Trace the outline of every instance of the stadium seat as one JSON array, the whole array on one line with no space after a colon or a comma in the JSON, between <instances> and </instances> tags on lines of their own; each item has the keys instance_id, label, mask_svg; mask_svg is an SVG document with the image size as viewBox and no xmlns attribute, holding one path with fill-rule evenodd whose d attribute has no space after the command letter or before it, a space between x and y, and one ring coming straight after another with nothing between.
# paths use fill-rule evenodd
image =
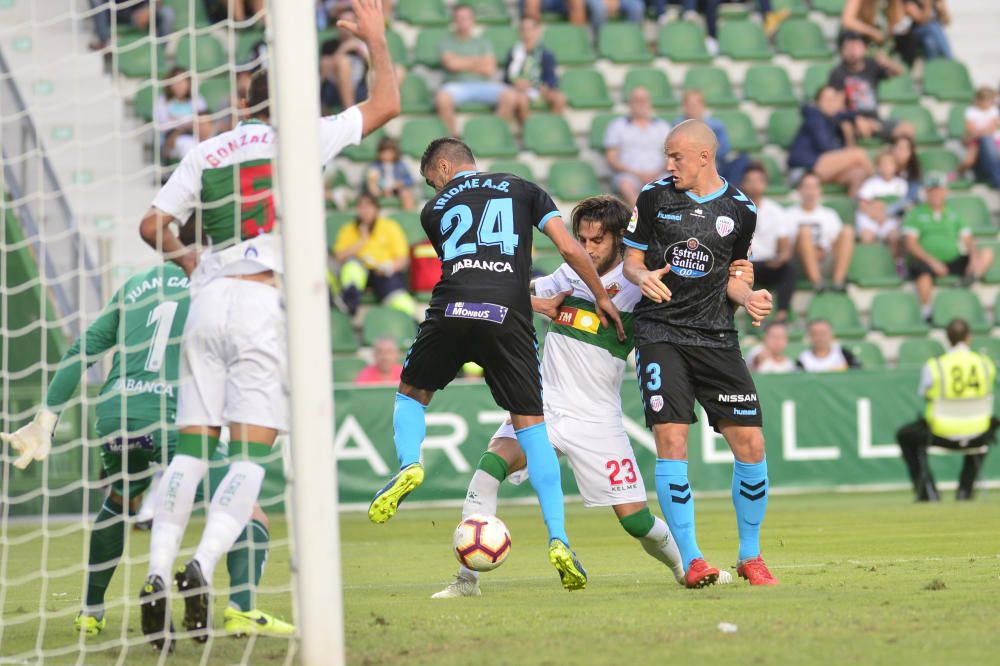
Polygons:
<instances>
[{"instance_id":1,"label":"stadium seat","mask_svg":"<svg viewBox=\"0 0 1000 666\"><path fill-rule=\"evenodd\" d=\"M944 353L945 349L939 341L932 339L908 339L901 344L899 349L897 362L900 367L921 367L930 359L939 356Z\"/></svg>"},{"instance_id":2,"label":"stadium seat","mask_svg":"<svg viewBox=\"0 0 1000 666\"><path fill-rule=\"evenodd\" d=\"M655 67L645 68L636 68L630 68L626 74L622 89L622 100L627 103L628 96L633 88L642 86L650 93L654 109L673 110L679 106L671 83L664 72Z\"/></svg>"},{"instance_id":3,"label":"stadium seat","mask_svg":"<svg viewBox=\"0 0 1000 666\"><path fill-rule=\"evenodd\" d=\"M571 69L564 72L560 81L560 88L566 96L567 102L570 107L576 109L610 109L613 105L613 101L610 96L604 78L598 70L589 68Z\"/></svg>"},{"instance_id":4,"label":"stadium seat","mask_svg":"<svg viewBox=\"0 0 1000 666\"><path fill-rule=\"evenodd\" d=\"M333 353L352 353L356 352L359 346L358 341L355 335L350 317L346 314L336 309L330 309L330 328L331 340L330 351Z\"/></svg>"},{"instance_id":5,"label":"stadium seat","mask_svg":"<svg viewBox=\"0 0 1000 666\"><path fill-rule=\"evenodd\" d=\"M648 47L640 25L632 22L613 22L605 24L601 30L598 41L598 52L602 58L606 58L615 64L648 64L652 62L653 56Z\"/></svg>"},{"instance_id":6,"label":"stadium seat","mask_svg":"<svg viewBox=\"0 0 1000 666\"><path fill-rule=\"evenodd\" d=\"M785 172L775 158L767 154L760 153L752 156L753 159L762 163L768 175L768 186L765 194L770 197L778 197L786 195L792 190L787 184L785 177Z\"/></svg>"},{"instance_id":7,"label":"stadium seat","mask_svg":"<svg viewBox=\"0 0 1000 666\"><path fill-rule=\"evenodd\" d=\"M443 122L437 116L428 118L414 118L406 121L403 127L400 139L400 148L403 154L419 159L430 142L439 137L447 136L448 132Z\"/></svg>"},{"instance_id":8,"label":"stadium seat","mask_svg":"<svg viewBox=\"0 0 1000 666\"><path fill-rule=\"evenodd\" d=\"M529 116L523 127L523 140L525 149L540 155L563 156L575 156L578 151L572 132L566 120L561 116L545 113L537 113Z\"/></svg>"},{"instance_id":9,"label":"stadium seat","mask_svg":"<svg viewBox=\"0 0 1000 666\"><path fill-rule=\"evenodd\" d=\"M408 211L402 210L388 212L383 214L383 217L396 221L402 229L409 245L425 241L427 238L421 224L419 210Z\"/></svg>"},{"instance_id":10,"label":"stadium seat","mask_svg":"<svg viewBox=\"0 0 1000 666\"><path fill-rule=\"evenodd\" d=\"M798 106L799 101L794 92L792 84L787 72L784 68L772 65L756 65L749 68L745 77L743 87L745 99L762 106Z\"/></svg>"},{"instance_id":11,"label":"stadium seat","mask_svg":"<svg viewBox=\"0 0 1000 666\"><path fill-rule=\"evenodd\" d=\"M879 292L872 301L871 310L872 328L888 336L922 336L928 334L929 328L921 313L921 308L917 297L912 292L896 291Z\"/></svg>"},{"instance_id":12,"label":"stadium seat","mask_svg":"<svg viewBox=\"0 0 1000 666\"><path fill-rule=\"evenodd\" d=\"M723 123L726 127L732 149L738 152L749 152L761 149L762 145L758 139L756 131L750 118L745 112L738 110L720 110L713 112L712 116Z\"/></svg>"},{"instance_id":13,"label":"stadium seat","mask_svg":"<svg viewBox=\"0 0 1000 666\"><path fill-rule=\"evenodd\" d=\"M391 58L394 63L405 66L410 65L410 56L406 45L399 33L393 30L386 30L386 38Z\"/></svg>"},{"instance_id":14,"label":"stadium seat","mask_svg":"<svg viewBox=\"0 0 1000 666\"><path fill-rule=\"evenodd\" d=\"M175 59L177 65L189 71L204 72L215 69L219 69L226 66L228 62L228 57L222 43L212 34L186 34L181 37L176 46Z\"/></svg>"},{"instance_id":15,"label":"stadium seat","mask_svg":"<svg viewBox=\"0 0 1000 666\"><path fill-rule=\"evenodd\" d=\"M924 93L940 101L965 102L971 102L974 94L973 86L966 66L959 61L938 58L925 62L923 77L924 87Z\"/></svg>"},{"instance_id":16,"label":"stadium seat","mask_svg":"<svg viewBox=\"0 0 1000 666\"><path fill-rule=\"evenodd\" d=\"M336 384L353 384L361 370L367 367L367 363L362 359L357 357L347 356L335 358L332 363L332 370L333 382Z\"/></svg>"},{"instance_id":17,"label":"stadium seat","mask_svg":"<svg viewBox=\"0 0 1000 666\"><path fill-rule=\"evenodd\" d=\"M665 57L674 62L687 63L708 63L714 58L707 49L705 43L706 35L704 29L700 24L684 21L672 21L663 25L658 35L657 48L658 54Z\"/></svg>"},{"instance_id":18,"label":"stadium seat","mask_svg":"<svg viewBox=\"0 0 1000 666\"><path fill-rule=\"evenodd\" d=\"M935 292L932 304L932 323L935 327L942 328L946 327L951 320L957 317L965 319L974 333L988 333L992 327L986 318L979 298L974 292L962 289L940 289Z\"/></svg>"},{"instance_id":19,"label":"stadium seat","mask_svg":"<svg viewBox=\"0 0 1000 666\"><path fill-rule=\"evenodd\" d=\"M845 225L853 227L855 225L856 207L856 201L845 195L824 196L822 204L836 211Z\"/></svg>"},{"instance_id":20,"label":"stadium seat","mask_svg":"<svg viewBox=\"0 0 1000 666\"><path fill-rule=\"evenodd\" d=\"M399 20L419 26L446 26L449 22L449 17L444 0L398 0L396 11Z\"/></svg>"},{"instance_id":21,"label":"stadium seat","mask_svg":"<svg viewBox=\"0 0 1000 666\"><path fill-rule=\"evenodd\" d=\"M830 73L834 67L834 62L817 62L809 65L806 69L803 81L803 92L804 100L808 102L812 102L816 94L821 87L827 83Z\"/></svg>"},{"instance_id":22,"label":"stadium seat","mask_svg":"<svg viewBox=\"0 0 1000 666\"><path fill-rule=\"evenodd\" d=\"M473 116L465 123L462 134L464 139L477 157L512 157L517 155L518 149L510 127L506 121L495 115Z\"/></svg>"},{"instance_id":23,"label":"stadium seat","mask_svg":"<svg viewBox=\"0 0 1000 666\"><path fill-rule=\"evenodd\" d=\"M947 119L947 134L948 138L959 140L965 136L965 110L968 105L960 104L954 104L949 111Z\"/></svg>"},{"instance_id":24,"label":"stadium seat","mask_svg":"<svg viewBox=\"0 0 1000 666\"><path fill-rule=\"evenodd\" d=\"M383 306L375 306L368 310L364 317L362 328L362 341L365 346L372 346L376 340L382 337L391 337L399 343L401 349L408 348L412 343L416 333L416 324L412 317L398 310Z\"/></svg>"},{"instance_id":25,"label":"stadium seat","mask_svg":"<svg viewBox=\"0 0 1000 666\"><path fill-rule=\"evenodd\" d=\"M722 21L743 21L750 17L750 10L743 1L738 3L722 3L719 7L719 16Z\"/></svg>"},{"instance_id":26,"label":"stadium seat","mask_svg":"<svg viewBox=\"0 0 1000 666\"><path fill-rule=\"evenodd\" d=\"M511 25L511 18L505 0L463 0L461 3L472 7L475 13L477 23L484 25Z\"/></svg>"},{"instance_id":27,"label":"stadium seat","mask_svg":"<svg viewBox=\"0 0 1000 666\"><path fill-rule=\"evenodd\" d=\"M325 222L327 246L332 248L336 241L337 236L341 227L353 220L355 216L353 211L331 211L326 214Z\"/></svg>"},{"instance_id":28,"label":"stadium seat","mask_svg":"<svg viewBox=\"0 0 1000 666\"><path fill-rule=\"evenodd\" d=\"M622 114L610 113L600 113L593 116L588 136L588 144L591 149L604 153L604 139L607 128L613 120Z\"/></svg>"},{"instance_id":29,"label":"stadium seat","mask_svg":"<svg viewBox=\"0 0 1000 666\"><path fill-rule=\"evenodd\" d=\"M251 59L251 52L256 45L265 40L267 34L262 30L251 29L247 30L239 30L235 32L235 64L240 65L250 64Z\"/></svg>"},{"instance_id":30,"label":"stadium seat","mask_svg":"<svg viewBox=\"0 0 1000 666\"><path fill-rule=\"evenodd\" d=\"M956 211L975 236L988 238L997 236L997 228L984 200L976 195L953 195L947 199L946 206Z\"/></svg>"},{"instance_id":31,"label":"stadium seat","mask_svg":"<svg viewBox=\"0 0 1000 666\"><path fill-rule=\"evenodd\" d=\"M903 73L905 74L882 80L878 86L878 99L880 103L894 103L911 104L919 101L920 94L909 72Z\"/></svg>"},{"instance_id":32,"label":"stadium seat","mask_svg":"<svg viewBox=\"0 0 1000 666\"><path fill-rule=\"evenodd\" d=\"M140 118L148 122L152 121L154 114L154 104L160 93L162 86L156 85L151 81L147 81L138 88L133 98L133 109L135 114Z\"/></svg>"},{"instance_id":33,"label":"stadium seat","mask_svg":"<svg viewBox=\"0 0 1000 666\"><path fill-rule=\"evenodd\" d=\"M706 104L710 107L737 107L740 101L734 94L728 75L722 68L710 65L697 65L688 68L684 80L684 90L692 89L701 91L704 95Z\"/></svg>"},{"instance_id":34,"label":"stadium seat","mask_svg":"<svg viewBox=\"0 0 1000 666\"><path fill-rule=\"evenodd\" d=\"M447 28L439 27L435 28L424 28L418 33L414 49L414 60L415 64L419 64L431 68L440 68L440 60L439 43L449 32Z\"/></svg>"},{"instance_id":35,"label":"stadium seat","mask_svg":"<svg viewBox=\"0 0 1000 666\"><path fill-rule=\"evenodd\" d=\"M235 108L234 100L230 98L232 89L230 78L228 73L223 74L203 79L199 82L198 91L205 100L210 112L215 112L230 107Z\"/></svg>"},{"instance_id":36,"label":"stadium seat","mask_svg":"<svg viewBox=\"0 0 1000 666\"><path fill-rule=\"evenodd\" d=\"M164 45L146 37L142 37L126 41L120 38L114 56L117 60L116 68L119 73L127 77L147 80L165 76L167 69L167 60Z\"/></svg>"},{"instance_id":37,"label":"stadium seat","mask_svg":"<svg viewBox=\"0 0 1000 666\"><path fill-rule=\"evenodd\" d=\"M957 190L967 190L973 184L966 179L957 177L960 164L960 157L947 148L924 148L918 152L918 157L923 173L942 173L952 177L948 184L950 189Z\"/></svg>"},{"instance_id":38,"label":"stadium seat","mask_svg":"<svg viewBox=\"0 0 1000 666\"><path fill-rule=\"evenodd\" d=\"M718 39L721 55L727 56L733 60L745 61L770 60L773 55L769 42L760 24L749 21L728 21L721 24Z\"/></svg>"},{"instance_id":39,"label":"stadium seat","mask_svg":"<svg viewBox=\"0 0 1000 666\"><path fill-rule=\"evenodd\" d=\"M519 177L525 180L534 181L534 176L531 167L527 163L516 160L493 160L490 164L488 170L492 172L503 173L509 173Z\"/></svg>"},{"instance_id":40,"label":"stadium seat","mask_svg":"<svg viewBox=\"0 0 1000 666\"><path fill-rule=\"evenodd\" d=\"M799 108L774 109L769 115L766 134L768 143L776 145L787 150L790 146L802 123L802 116Z\"/></svg>"},{"instance_id":41,"label":"stadium seat","mask_svg":"<svg viewBox=\"0 0 1000 666\"><path fill-rule=\"evenodd\" d=\"M811 0L811 2L813 9L828 16L835 17L840 17L842 13L845 2L845 0Z\"/></svg>"},{"instance_id":42,"label":"stadium seat","mask_svg":"<svg viewBox=\"0 0 1000 666\"><path fill-rule=\"evenodd\" d=\"M400 85L401 109L403 114L415 114L430 113L434 111L435 104L426 80L415 72L411 71Z\"/></svg>"},{"instance_id":43,"label":"stadium seat","mask_svg":"<svg viewBox=\"0 0 1000 666\"><path fill-rule=\"evenodd\" d=\"M863 370L880 370L884 369L886 364L884 356L880 347L873 343L865 341L859 341L845 343L844 345L859 361Z\"/></svg>"},{"instance_id":44,"label":"stadium seat","mask_svg":"<svg viewBox=\"0 0 1000 666\"><path fill-rule=\"evenodd\" d=\"M897 273L894 259L888 247L879 243L874 244L856 244L847 276L849 281L863 288L894 287L901 285L902 280Z\"/></svg>"},{"instance_id":45,"label":"stadium seat","mask_svg":"<svg viewBox=\"0 0 1000 666\"><path fill-rule=\"evenodd\" d=\"M823 293L812 297L808 305L807 320L824 319L829 321L836 335L841 338L848 339L863 338L867 331L862 322L853 300L844 293Z\"/></svg>"},{"instance_id":46,"label":"stadium seat","mask_svg":"<svg viewBox=\"0 0 1000 666\"><path fill-rule=\"evenodd\" d=\"M189 0L162 0L162 4L173 9L176 28L180 30L193 27L205 27L209 25L209 22L204 2L192 2Z\"/></svg>"},{"instance_id":47,"label":"stadium seat","mask_svg":"<svg viewBox=\"0 0 1000 666\"><path fill-rule=\"evenodd\" d=\"M777 51L798 60L823 59L832 59L834 55L819 26L807 19L788 19L781 24L775 36L775 43Z\"/></svg>"},{"instance_id":48,"label":"stadium seat","mask_svg":"<svg viewBox=\"0 0 1000 666\"><path fill-rule=\"evenodd\" d=\"M939 135L936 124L928 110L918 104L912 105L901 105L893 107L888 117L897 120L904 120L909 122L914 126L916 143L921 146L932 145L940 145L943 141Z\"/></svg>"},{"instance_id":49,"label":"stadium seat","mask_svg":"<svg viewBox=\"0 0 1000 666\"><path fill-rule=\"evenodd\" d=\"M354 162L360 162L365 163L374 161L377 154L377 144L385 134L385 130L381 128L363 138L360 144L346 147L339 155L348 159Z\"/></svg>"},{"instance_id":50,"label":"stadium seat","mask_svg":"<svg viewBox=\"0 0 1000 666\"><path fill-rule=\"evenodd\" d=\"M482 34L491 42L498 65L502 67L509 52L519 39L516 29L510 25L495 25L485 29Z\"/></svg>"},{"instance_id":51,"label":"stadium seat","mask_svg":"<svg viewBox=\"0 0 1000 666\"><path fill-rule=\"evenodd\" d=\"M582 26L569 24L555 24L546 26L543 38L544 45L552 51L559 65L583 65L592 64L596 59L591 43L589 31Z\"/></svg>"},{"instance_id":52,"label":"stadium seat","mask_svg":"<svg viewBox=\"0 0 1000 666\"><path fill-rule=\"evenodd\" d=\"M793 18L801 18L808 15L809 9L805 0L773 0L772 7L773 11L786 10L789 12L789 16Z\"/></svg>"},{"instance_id":53,"label":"stadium seat","mask_svg":"<svg viewBox=\"0 0 1000 666\"><path fill-rule=\"evenodd\" d=\"M574 201L604 193L593 167L588 161L570 159L572 160L559 160L552 163L548 175L548 185L550 193L559 199L566 201Z\"/></svg>"},{"instance_id":54,"label":"stadium seat","mask_svg":"<svg viewBox=\"0 0 1000 666\"><path fill-rule=\"evenodd\" d=\"M993 360L995 364L1000 364L1000 338L983 336L974 338L971 347L973 351L987 355Z\"/></svg>"},{"instance_id":55,"label":"stadium seat","mask_svg":"<svg viewBox=\"0 0 1000 666\"><path fill-rule=\"evenodd\" d=\"M988 248L992 249L995 257L988 268L986 272L982 277L982 281L986 284L1000 284L1000 242L994 241L981 242L977 245L982 248Z\"/></svg>"}]
</instances>

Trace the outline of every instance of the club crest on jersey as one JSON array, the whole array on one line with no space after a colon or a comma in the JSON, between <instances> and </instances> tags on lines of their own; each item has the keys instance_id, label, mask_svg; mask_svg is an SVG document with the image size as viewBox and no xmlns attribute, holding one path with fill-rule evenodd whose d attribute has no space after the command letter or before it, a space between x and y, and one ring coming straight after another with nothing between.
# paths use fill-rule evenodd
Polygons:
<instances>
[{"instance_id":1,"label":"club crest on jersey","mask_svg":"<svg viewBox=\"0 0 1000 666\"><path fill-rule=\"evenodd\" d=\"M735 227L735 221L731 218L727 216L720 216L716 218L715 226L720 237L725 237L732 233Z\"/></svg>"},{"instance_id":2,"label":"club crest on jersey","mask_svg":"<svg viewBox=\"0 0 1000 666\"><path fill-rule=\"evenodd\" d=\"M664 262L671 266L671 272L681 277L688 278L701 278L710 273L714 265L714 256L707 248L703 247L697 238L690 238L685 241L678 242L668 247L664 254Z\"/></svg>"},{"instance_id":3,"label":"club crest on jersey","mask_svg":"<svg viewBox=\"0 0 1000 666\"><path fill-rule=\"evenodd\" d=\"M661 411L664 405L664 401L662 396L658 395L654 395L650 397L650 408L655 412Z\"/></svg>"},{"instance_id":4,"label":"club crest on jersey","mask_svg":"<svg viewBox=\"0 0 1000 666\"><path fill-rule=\"evenodd\" d=\"M627 228L627 232L633 232L637 229L638 215L638 211L637 206L633 208L632 214Z\"/></svg>"},{"instance_id":5,"label":"club crest on jersey","mask_svg":"<svg viewBox=\"0 0 1000 666\"><path fill-rule=\"evenodd\" d=\"M621 285L617 282L612 282L610 285L606 285L605 289L608 294L612 298L618 294L622 291Z\"/></svg>"}]
</instances>

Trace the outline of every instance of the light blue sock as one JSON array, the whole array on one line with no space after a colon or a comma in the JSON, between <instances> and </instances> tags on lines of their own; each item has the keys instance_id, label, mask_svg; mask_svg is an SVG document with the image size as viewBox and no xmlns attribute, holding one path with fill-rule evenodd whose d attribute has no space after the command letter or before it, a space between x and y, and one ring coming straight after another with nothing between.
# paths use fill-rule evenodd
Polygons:
<instances>
[{"instance_id":1,"label":"light blue sock","mask_svg":"<svg viewBox=\"0 0 1000 666\"><path fill-rule=\"evenodd\" d=\"M426 406L413 398L397 393L395 399L393 419L394 439L400 468L419 462L421 445L426 435L425 410Z\"/></svg>"},{"instance_id":2,"label":"light blue sock","mask_svg":"<svg viewBox=\"0 0 1000 666\"><path fill-rule=\"evenodd\" d=\"M749 463L735 462L732 483L732 498L736 513L739 539L739 560L742 561L760 556L759 535L760 526L764 517L768 500L768 483L766 458L758 463Z\"/></svg>"},{"instance_id":3,"label":"light blue sock","mask_svg":"<svg viewBox=\"0 0 1000 666\"><path fill-rule=\"evenodd\" d=\"M656 489L661 510L680 551L685 571L693 559L704 557L697 545L694 515L694 502L687 474L688 464L686 460L658 459L656 463L655 474Z\"/></svg>"},{"instance_id":4,"label":"light blue sock","mask_svg":"<svg viewBox=\"0 0 1000 666\"><path fill-rule=\"evenodd\" d=\"M516 437L526 456L530 482L537 495L550 540L557 539L568 545L569 543L565 528L563 496L561 485L561 475L558 460L549 440L544 422L516 431Z\"/></svg>"}]
</instances>

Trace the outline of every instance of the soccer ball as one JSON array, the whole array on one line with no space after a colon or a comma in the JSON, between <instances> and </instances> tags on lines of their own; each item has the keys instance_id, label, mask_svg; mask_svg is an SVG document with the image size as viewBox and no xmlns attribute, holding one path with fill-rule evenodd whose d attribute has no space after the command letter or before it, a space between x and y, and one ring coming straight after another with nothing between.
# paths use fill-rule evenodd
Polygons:
<instances>
[{"instance_id":1,"label":"soccer ball","mask_svg":"<svg viewBox=\"0 0 1000 666\"><path fill-rule=\"evenodd\" d=\"M457 527L453 536L453 550L460 563L470 569L481 572L490 571L500 566L508 556L511 546L510 534L504 523L497 517L493 515L474 514L463 520Z\"/></svg>"}]
</instances>

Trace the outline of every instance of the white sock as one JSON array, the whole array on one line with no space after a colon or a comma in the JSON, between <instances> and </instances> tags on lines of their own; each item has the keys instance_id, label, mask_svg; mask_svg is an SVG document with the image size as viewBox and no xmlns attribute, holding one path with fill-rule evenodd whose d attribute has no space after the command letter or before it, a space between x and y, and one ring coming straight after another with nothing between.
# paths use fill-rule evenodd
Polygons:
<instances>
[{"instance_id":1,"label":"white sock","mask_svg":"<svg viewBox=\"0 0 1000 666\"><path fill-rule=\"evenodd\" d=\"M640 544L648 554L670 567L677 579L681 581L684 577L684 571L679 550L672 536L666 523L660 518L654 516L654 525L645 536L639 539Z\"/></svg>"},{"instance_id":2,"label":"white sock","mask_svg":"<svg viewBox=\"0 0 1000 666\"><path fill-rule=\"evenodd\" d=\"M153 519L159 491L162 486L160 482L164 473L162 469L154 474L150 487L147 491L139 510L134 519L135 521L140 523Z\"/></svg>"},{"instance_id":3,"label":"white sock","mask_svg":"<svg viewBox=\"0 0 1000 666\"><path fill-rule=\"evenodd\" d=\"M147 575L159 575L164 583L169 585L171 571L185 530L192 511L194 499L199 485L208 468L207 461L184 454L176 454L168 467L161 482L161 489L157 494L150 540L150 561Z\"/></svg>"},{"instance_id":4,"label":"white sock","mask_svg":"<svg viewBox=\"0 0 1000 666\"><path fill-rule=\"evenodd\" d=\"M261 465L247 460L239 460L230 464L230 469L213 496L208 512L206 526L194 557L198 561L205 579L210 583L214 574L215 567L221 557L228 552L247 526L262 487L265 471Z\"/></svg>"},{"instance_id":5,"label":"white sock","mask_svg":"<svg viewBox=\"0 0 1000 666\"><path fill-rule=\"evenodd\" d=\"M496 514L500 481L485 471L477 468L469 485L462 512L462 519L475 514L494 515ZM467 579L478 580L479 573L460 564L459 575Z\"/></svg>"}]
</instances>

